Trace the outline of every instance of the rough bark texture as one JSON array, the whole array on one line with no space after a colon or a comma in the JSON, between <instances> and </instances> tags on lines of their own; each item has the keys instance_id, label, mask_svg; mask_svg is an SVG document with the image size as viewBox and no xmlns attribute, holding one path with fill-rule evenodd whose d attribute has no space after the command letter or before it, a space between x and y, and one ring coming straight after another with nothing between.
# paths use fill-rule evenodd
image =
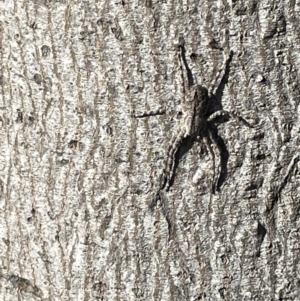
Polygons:
<instances>
[{"instance_id":1,"label":"rough bark texture","mask_svg":"<svg viewBox=\"0 0 300 301\"><path fill-rule=\"evenodd\" d=\"M300 217L299 154L299 120L300 4L299 0L245 0L191 0L187 1L123 0L57 1L51 0L1 0L0 5L1 119L0 186L1 190L0 211L0 300L296 300L299 296L300 251L299 234ZM186 98L187 73L179 58L179 46L184 44L187 65L191 72L194 83L213 90L206 118L220 109L234 112L255 126L251 128L236 119L223 116L207 123L211 137L203 135L193 140L183 142L175 158L175 171L169 191L162 191L154 208L149 208L160 184L162 171L170 140L179 133L181 105ZM133 115L156 109L166 109L166 114L136 119ZM215 181L219 189L213 194L212 187ZM231 51L233 57L225 64Z\"/></svg>"}]
</instances>

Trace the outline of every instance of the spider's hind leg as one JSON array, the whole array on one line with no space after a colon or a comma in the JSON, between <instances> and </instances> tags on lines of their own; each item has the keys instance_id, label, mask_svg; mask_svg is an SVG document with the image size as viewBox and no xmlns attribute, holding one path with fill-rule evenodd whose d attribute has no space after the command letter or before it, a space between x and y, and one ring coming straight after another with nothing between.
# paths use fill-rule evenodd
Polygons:
<instances>
[{"instance_id":1,"label":"spider's hind leg","mask_svg":"<svg viewBox=\"0 0 300 301\"><path fill-rule=\"evenodd\" d=\"M134 110L132 113L132 116L136 118L141 118L153 116L160 115L162 115L166 113L166 109L162 108L155 110L146 111L141 114L136 114Z\"/></svg>"},{"instance_id":2,"label":"spider's hind leg","mask_svg":"<svg viewBox=\"0 0 300 301\"><path fill-rule=\"evenodd\" d=\"M247 126L247 127L254 128L255 126L247 122L244 118L239 115L238 116L235 112L231 112L224 110L219 110L210 115L209 118L207 120L208 122L212 121L217 118L221 116L223 116L227 115L232 118L233 118Z\"/></svg>"},{"instance_id":3,"label":"spider's hind leg","mask_svg":"<svg viewBox=\"0 0 300 301\"><path fill-rule=\"evenodd\" d=\"M203 141L207 149L212 161L212 172L213 170L211 185L211 190L212 194L215 194L216 190L216 182L217 184L215 177L216 179L216 165L215 154L211 145L214 141L215 144L215 141L210 131L208 129L207 133L209 134L204 137L203 136Z\"/></svg>"},{"instance_id":4,"label":"spider's hind leg","mask_svg":"<svg viewBox=\"0 0 300 301\"><path fill-rule=\"evenodd\" d=\"M185 130L181 130L178 135L179 136L174 136L172 139L169 147L166 154L166 158L164 162L163 170L162 175L161 189L163 189L166 191L168 191L170 187L171 186L175 171L176 165L175 161L175 157L184 136Z\"/></svg>"}]
</instances>

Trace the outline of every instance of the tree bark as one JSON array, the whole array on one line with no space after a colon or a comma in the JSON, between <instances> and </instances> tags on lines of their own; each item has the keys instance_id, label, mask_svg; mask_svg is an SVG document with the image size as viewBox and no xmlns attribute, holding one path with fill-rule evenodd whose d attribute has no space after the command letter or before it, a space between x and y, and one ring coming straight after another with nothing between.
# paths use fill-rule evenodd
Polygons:
<instances>
[{"instance_id":1,"label":"tree bark","mask_svg":"<svg viewBox=\"0 0 300 301\"><path fill-rule=\"evenodd\" d=\"M300 249L299 236L300 215L299 154L299 63L300 31L299 2L292 0L281 1L261 0L232 1L220 0L213 1L95 0L83 1L51 0L4 1L0 3L1 82L0 223L0 300L240 300L296 300L299 294ZM181 139L175 157L171 156L170 188L163 187L165 165L171 142L185 130L181 121L185 118L183 107L189 100L189 91L196 84L210 91L207 112L200 113L201 123L197 136ZM139 118L135 116L160 109L160 114ZM212 119L220 109L229 112Z\"/></svg>"}]
</instances>

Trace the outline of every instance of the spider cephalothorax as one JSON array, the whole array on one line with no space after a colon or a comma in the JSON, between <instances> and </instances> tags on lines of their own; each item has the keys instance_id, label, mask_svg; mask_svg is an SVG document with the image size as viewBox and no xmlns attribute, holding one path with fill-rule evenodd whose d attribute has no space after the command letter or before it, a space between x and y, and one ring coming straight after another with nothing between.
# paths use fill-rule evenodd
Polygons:
<instances>
[{"instance_id":1,"label":"spider cephalothorax","mask_svg":"<svg viewBox=\"0 0 300 301\"><path fill-rule=\"evenodd\" d=\"M205 128L206 121L204 117L207 113L209 100L208 94L208 90L204 87L199 85L193 85L189 90L186 101L182 105L183 116L182 120L182 124L186 129L184 137L192 136L193 137L199 135L204 126Z\"/></svg>"}]
</instances>

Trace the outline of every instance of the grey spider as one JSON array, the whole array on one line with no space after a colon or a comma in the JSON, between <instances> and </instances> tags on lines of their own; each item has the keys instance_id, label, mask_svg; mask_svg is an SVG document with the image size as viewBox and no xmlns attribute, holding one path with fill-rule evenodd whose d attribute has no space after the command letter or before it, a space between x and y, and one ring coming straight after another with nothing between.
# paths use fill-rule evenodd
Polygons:
<instances>
[{"instance_id":1,"label":"grey spider","mask_svg":"<svg viewBox=\"0 0 300 301\"><path fill-rule=\"evenodd\" d=\"M182 103L181 118L178 125L178 129L172 137L166 152L162 171L158 180L158 186L156 190L156 194L150 206L153 209L157 202L161 198L160 191L168 191L173 181L176 167L175 158L181 146L186 139L193 143L196 139L200 138L205 144L213 159L213 166L212 193L219 189L222 183L226 169L227 159L221 161L221 170L217 181L215 181L215 156L211 144L215 145L219 151L221 158L221 152L225 153L224 157L229 156L224 143L220 145L219 139L214 137L213 130L210 124L216 118L222 115L227 115L241 121L248 126L253 127L242 118L233 113L222 110L217 111L208 116L210 101L212 97L214 85L208 90L204 87L194 83L192 74L186 60L184 42L179 45L180 52L179 56L183 83L185 83L184 77L183 66L184 64L187 74L188 84L183 86L185 97ZM135 118L141 118L166 113L166 109L160 109L157 111L146 112L140 115L133 114ZM229 58L225 61L225 70L221 82L228 71L229 64L232 59L233 52L230 52ZM218 81L218 75L215 80Z\"/></svg>"}]
</instances>

